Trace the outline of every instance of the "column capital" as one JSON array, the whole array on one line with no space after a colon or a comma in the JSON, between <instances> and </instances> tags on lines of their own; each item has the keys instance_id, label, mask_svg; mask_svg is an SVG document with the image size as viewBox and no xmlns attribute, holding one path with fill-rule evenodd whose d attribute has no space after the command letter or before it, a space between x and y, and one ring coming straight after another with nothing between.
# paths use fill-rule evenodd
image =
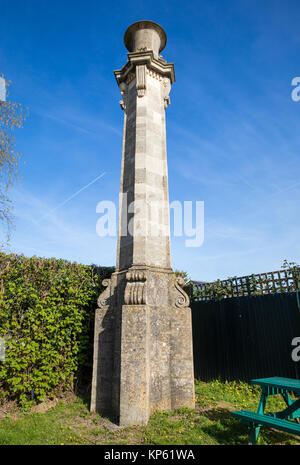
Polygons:
<instances>
[{"instance_id":1,"label":"column capital","mask_svg":"<svg viewBox=\"0 0 300 465\"><path fill-rule=\"evenodd\" d=\"M136 88L138 97L144 97L146 90L146 73L162 82L163 88L164 105L165 110L170 103L169 93L172 85L175 81L174 63L169 63L160 57L156 58L151 50L147 51L141 51L128 53L128 60L126 64L122 69L113 71L115 76L123 98L120 102L121 107L124 111L126 105L127 87L133 79L136 79Z\"/></svg>"},{"instance_id":2,"label":"column capital","mask_svg":"<svg viewBox=\"0 0 300 465\"><path fill-rule=\"evenodd\" d=\"M153 51L149 50L145 51L134 52L128 53L128 61L122 69L113 71L115 76L118 84L120 87L120 83L124 82L127 84L135 77L136 71L136 67L142 65L146 65L147 69L155 73L162 78L167 77L170 79L171 86L175 81L175 72L173 63L169 63L161 57L155 58Z\"/></svg>"}]
</instances>

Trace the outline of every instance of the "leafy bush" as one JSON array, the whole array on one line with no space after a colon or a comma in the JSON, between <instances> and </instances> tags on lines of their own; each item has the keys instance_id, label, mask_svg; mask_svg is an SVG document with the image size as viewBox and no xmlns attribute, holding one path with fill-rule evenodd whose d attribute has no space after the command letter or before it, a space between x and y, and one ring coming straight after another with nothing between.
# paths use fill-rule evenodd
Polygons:
<instances>
[{"instance_id":1,"label":"leafy bush","mask_svg":"<svg viewBox=\"0 0 300 465\"><path fill-rule=\"evenodd\" d=\"M113 269L88 266L57 259L26 258L22 255L0 253L0 336L5 340L6 352L4 361L0 363L0 394L2 398L16 399L21 405L30 404L33 398L40 401L49 396L54 396L66 389L72 388L75 380L86 370L90 371L92 361L93 325L97 298L101 290L101 279L111 274Z\"/></svg>"}]
</instances>

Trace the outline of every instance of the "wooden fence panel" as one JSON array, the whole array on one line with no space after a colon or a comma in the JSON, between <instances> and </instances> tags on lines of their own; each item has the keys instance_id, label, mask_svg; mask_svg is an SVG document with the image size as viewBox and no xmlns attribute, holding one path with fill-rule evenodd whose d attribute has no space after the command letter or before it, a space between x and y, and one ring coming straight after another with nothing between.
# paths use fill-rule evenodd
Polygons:
<instances>
[{"instance_id":1,"label":"wooden fence panel","mask_svg":"<svg viewBox=\"0 0 300 465\"><path fill-rule=\"evenodd\" d=\"M300 362L293 361L291 356L293 348L291 344L294 337L300 337L300 307L298 309L297 292L285 292L258 296L236 297L216 300L192 302L193 340L195 377L205 381L209 381L215 379L248 381L253 378L275 376L287 377L300 379Z\"/></svg>"}]
</instances>

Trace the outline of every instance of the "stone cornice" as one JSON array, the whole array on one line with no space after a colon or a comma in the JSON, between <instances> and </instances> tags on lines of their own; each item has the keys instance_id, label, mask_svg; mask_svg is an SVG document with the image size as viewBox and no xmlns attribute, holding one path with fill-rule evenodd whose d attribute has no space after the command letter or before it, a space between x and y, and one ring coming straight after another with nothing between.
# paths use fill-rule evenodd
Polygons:
<instances>
[{"instance_id":1,"label":"stone cornice","mask_svg":"<svg viewBox=\"0 0 300 465\"><path fill-rule=\"evenodd\" d=\"M175 81L174 63L168 63L161 58L155 58L153 52L148 50L149 51L140 51L136 52L128 53L128 60L124 67L120 70L115 70L114 72L118 85L123 82L125 82L130 74L135 74L135 70L137 66L146 65L147 69L151 70L160 75L164 77L168 77L172 85Z\"/></svg>"}]
</instances>

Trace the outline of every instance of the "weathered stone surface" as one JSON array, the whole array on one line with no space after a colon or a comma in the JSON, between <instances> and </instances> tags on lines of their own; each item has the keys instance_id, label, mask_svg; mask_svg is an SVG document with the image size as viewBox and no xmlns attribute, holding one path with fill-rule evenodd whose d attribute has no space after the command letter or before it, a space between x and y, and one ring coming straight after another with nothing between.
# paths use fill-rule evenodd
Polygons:
<instances>
[{"instance_id":1,"label":"weathered stone surface","mask_svg":"<svg viewBox=\"0 0 300 465\"><path fill-rule=\"evenodd\" d=\"M146 424L151 413L158 410L167 410L184 407L194 408L194 388L191 313L188 297L182 288L182 280L169 270L148 267L132 268L127 271L117 272L113 274L108 286L97 301L104 305L96 310L95 323L94 369L93 377L91 409L105 415L110 415L122 425L139 424Z\"/></svg>"},{"instance_id":2,"label":"weathered stone surface","mask_svg":"<svg viewBox=\"0 0 300 465\"><path fill-rule=\"evenodd\" d=\"M124 111L124 124L119 213L119 229L116 271L109 281L104 282L106 288L99 298L95 318L94 362L91 405L91 410L111 416L122 425L146 424L152 412L183 407L194 408L194 386L191 317L188 297L183 289L183 280L175 276L171 267L167 161L166 146L165 108L170 104L169 93L175 77L173 64L169 64L158 55L166 44L166 34L160 26L149 21L141 21L129 27L125 35L125 43L130 52L125 66L115 73L122 97L121 107Z\"/></svg>"}]
</instances>

